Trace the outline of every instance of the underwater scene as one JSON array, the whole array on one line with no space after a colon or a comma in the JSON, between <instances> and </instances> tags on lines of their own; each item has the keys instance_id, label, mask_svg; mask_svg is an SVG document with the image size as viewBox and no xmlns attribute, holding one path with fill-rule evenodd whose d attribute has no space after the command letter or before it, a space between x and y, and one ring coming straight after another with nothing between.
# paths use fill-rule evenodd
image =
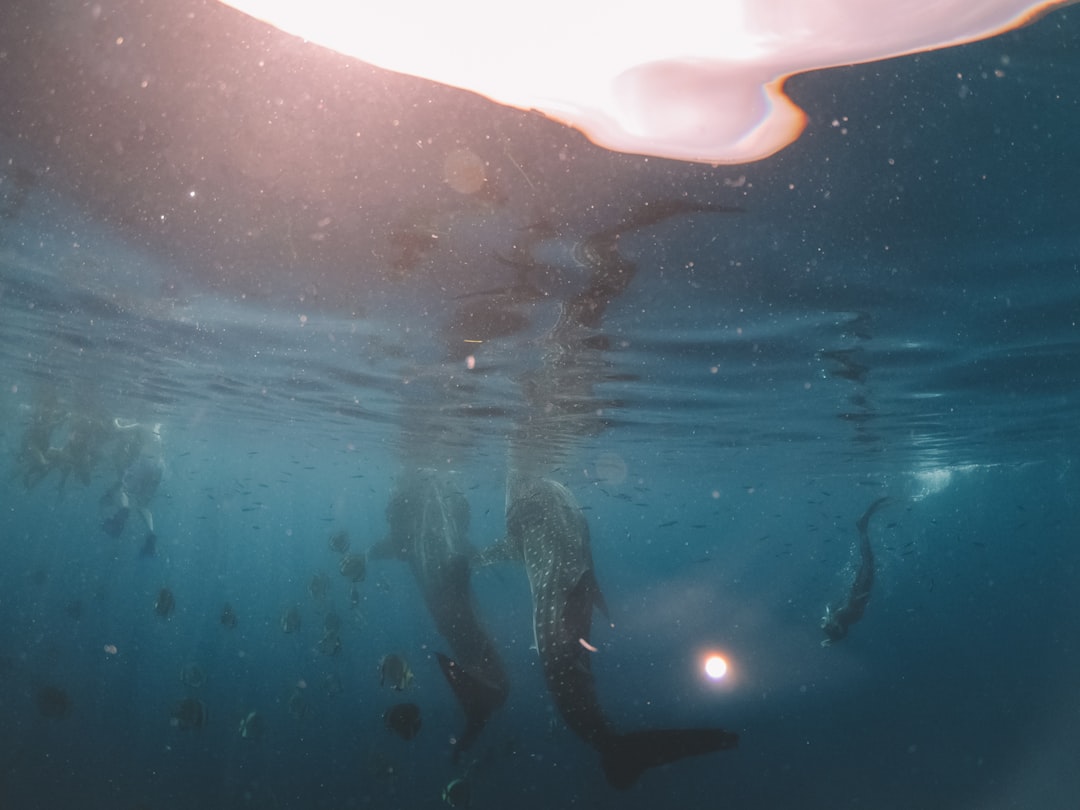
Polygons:
<instances>
[{"instance_id":1,"label":"underwater scene","mask_svg":"<svg viewBox=\"0 0 1080 810\"><path fill-rule=\"evenodd\" d=\"M805 121L787 145L759 158L671 158L644 122L629 134L658 148L611 151L552 114L508 107L447 83L383 69L208 0L85 2L14 0L0 21L0 809L650 808L1068 810L1080 797L1080 230L1080 11L1066 6L932 51L913 47L823 70L774 70ZM515 35L526 45L560 26L523 19Z\"/></svg>"}]
</instances>

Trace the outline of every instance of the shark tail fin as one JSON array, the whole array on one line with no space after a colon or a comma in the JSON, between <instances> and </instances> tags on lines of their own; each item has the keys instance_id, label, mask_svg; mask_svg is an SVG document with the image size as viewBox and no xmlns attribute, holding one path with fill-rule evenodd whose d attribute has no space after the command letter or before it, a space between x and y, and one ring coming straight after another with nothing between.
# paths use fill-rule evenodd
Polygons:
<instances>
[{"instance_id":1,"label":"shark tail fin","mask_svg":"<svg viewBox=\"0 0 1080 810\"><path fill-rule=\"evenodd\" d=\"M681 759L736 748L738 743L738 734L720 729L662 729L632 732L624 734L614 734L601 748L604 772L609 784L618 789L629 789L645 770L677 761Z\"/></svg>"},{"instance_id":2,"label":"shark tail fin","mask_svg":"<svg viewBox=\"0 0 1080 810\"><path fill-rule=\"evenodd\" d=\"M466 716L466 728L456 741L454 748L454 758L471 746L482 730L490 716L506 701L507 691L503 686L491 684L469 672L448 656L437 652L436 657L440 667L458 702Z\"/></svg>"}]
</instances>

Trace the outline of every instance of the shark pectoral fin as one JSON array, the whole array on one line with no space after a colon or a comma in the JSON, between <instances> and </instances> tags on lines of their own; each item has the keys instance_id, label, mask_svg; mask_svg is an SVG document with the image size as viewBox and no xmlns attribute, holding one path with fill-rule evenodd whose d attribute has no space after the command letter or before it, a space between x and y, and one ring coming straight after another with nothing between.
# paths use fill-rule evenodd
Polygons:
<instances>
[{"instance_id":1,"label":"shark pectoral fin","mask_svg":"<svg viewBox=\"0 0 1080 810\"><path fill-rule=\"evenodd\" d=\"M594 605L611 624L611 615L605 599L593 572L589 571L589 575L592 579L593 585Z\"/></svg>"},{"instance_id":2,"label":"shark pectoral fin","mask_svg":"<svg viewBox=\"0 0 1080 810\"><path fill-rule=\"evenodd\" d=\"M487 566L495 563L521 561L521 550L519 545L508 538L504 538L477 552L473 558L474 565Z\"/></svg>"},{"instance_id":3,"label":"shark pectoral fin","mask_svg":"<svg viewBox=\"0 0 1080 810\"><path fill-rule=\"evenodd\" d=\"M736 748L738 743L738 734L720 729L674 729L670 730L651 730L612 735L601 747L603 769L610 784L617 789L626 789L632 786L645 770L677 761L681 759Z\"/></svg>"},{"instance_id":4,"label":"shark pectoral fin","mask_svg":"<svg viewBox=\"0 0 1080 810\"><path fill-rule=\"evenodd\" d=\"M580 609L596 607L610 622L610 616L607 604L594 573L592 569L587 569L581 576L568 599L568 603L572 603Z\"/></svg>"}]
</instances>

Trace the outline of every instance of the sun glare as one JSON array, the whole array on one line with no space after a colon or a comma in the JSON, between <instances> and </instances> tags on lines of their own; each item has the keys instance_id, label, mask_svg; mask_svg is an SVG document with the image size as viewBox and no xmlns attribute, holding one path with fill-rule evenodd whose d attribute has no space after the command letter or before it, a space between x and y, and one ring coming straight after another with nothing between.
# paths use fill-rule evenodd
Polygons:
<instances>
[{"instance_id":1,"label":"sun glare","mask_svg":"<svg viewBox=\"0 0 1080 810\"><path fill-rule=\"evenodd\" d=\"M718 654L711 654L706 659L704 665L704 671L707 677L714 681L718 681L724 678L728 671L728 664L724 657Z\"/></svg>"}]
</instances>

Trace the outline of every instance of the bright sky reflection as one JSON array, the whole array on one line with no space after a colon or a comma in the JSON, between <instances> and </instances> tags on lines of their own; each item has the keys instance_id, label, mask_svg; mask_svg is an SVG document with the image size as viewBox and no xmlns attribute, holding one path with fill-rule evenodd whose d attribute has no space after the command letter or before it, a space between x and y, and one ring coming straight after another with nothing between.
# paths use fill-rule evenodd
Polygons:
<instances>
[{"instance_id":1,"label":"bright sky reflection","mask_svg":"<svg viewBox=\"0 0 1080 810\"><path fill-rule=\"evenodd\" d=\"M549 0L541 4L507 3L503 0L403 0L393 3L358 3L339 0L221 0L282 30L378 66L477 92L500 103L541 113L579 130L598 145L618 151L717 164L765 159L794 141L804 129L806 115L784 94L784 80L795 74L822 68L867 62L985 39L1023 24L1065 0L716 0L669 0L662 4L629 4L612 0Z\"/></svg>"}]
</instances>

